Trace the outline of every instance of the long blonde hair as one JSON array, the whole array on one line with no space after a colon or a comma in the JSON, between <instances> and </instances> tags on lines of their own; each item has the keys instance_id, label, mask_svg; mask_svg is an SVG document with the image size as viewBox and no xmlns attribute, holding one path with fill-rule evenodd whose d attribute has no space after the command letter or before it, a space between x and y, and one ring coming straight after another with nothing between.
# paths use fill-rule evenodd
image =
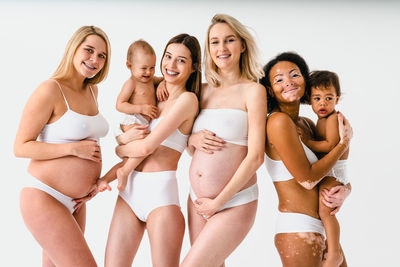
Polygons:
<instances>
[{"instance_id":1,"label":"long blonde hair","mask_svg":"<svg viewBox=\"0 0 400 267\"><path fill-rule=\"evenodd\" d=\"M264 74L261 64L259 62L258 49L255 42L253 37L244 25L242 24L236 19L231 16L224 14L217 14L211 19L211 24L208 28L207 35L205 43L204 62L205 68L205 76L208 82L212 85L216 87L220 85L221 80L220 76L218 72L218 68L213 61L210 54L209 37L210 31L213 26L219 23L226 23L235 33L241 41L245 47L245 51L241 55L239 64L241 76L253 81L257 82Z\"/></svg>"},{"instance_id":2,"label":"long blonde hair","mask_svg":"<svg viewBox=\"0 0 400 267\"><path fill-rule=\"evenodd\" d=\"M85 40L89 35L96 35L103 39L106 44L106 49L107 54L105 59L105 63L103 67L95 76L90 78L86 78L84 82L86 84L97 84L104 80L108 74L110 62L111 52L110 44L107 36L104 31L99 28L95 26L82 26L74 33L68 42L64 52L64 54L60 63L53 75L50 77L53 79L64 79L69 77L73 71L73 58L77 49Z\"/></svg>"}]
</instances>

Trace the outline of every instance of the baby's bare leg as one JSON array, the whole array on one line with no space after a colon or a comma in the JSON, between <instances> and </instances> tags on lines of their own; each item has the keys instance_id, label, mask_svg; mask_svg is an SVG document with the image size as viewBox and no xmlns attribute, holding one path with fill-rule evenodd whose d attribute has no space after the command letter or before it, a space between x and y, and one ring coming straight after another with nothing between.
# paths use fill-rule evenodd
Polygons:
<instances>
[{"instance_id":1,"label":"baby's bare leg","mask_svg":"<svg viewBox=\"0 0 400 267\"><path fill-rule=\"evenodd\" d=\"M340 226L337 219L335 215L329 215L333 209L328 207L323 204L322 199L321 191L324 189L329 189L333 187L342 184L333 177L325 177L321 182L319 186L320 197L319 198L319 215L323 223L326 232L328 252L327 251L326 259L323 264L323 267L338 267L343 261L343 253L340 246Z\"/></svg>"},{"instance_id":2,"label":"baby's bare leg","mask_svg":"<svg viewBox=\"0 0 400 267\"><path fill-rule=\"evenodd\" d=\"M141 157L139 158L128 158L123 166L118 169L117 172L118 185L117 187L120 192L124 191L127 181L129 174L142 162L145 157Z\"/></svg>"},{"instance_id":3,"label":"baby's bare leg","mask_svg":"<svg viewBox=\"0 0 400 267\"><path fill-rule=\"evenodd\" d=\"M141 157L139 158L128 158L126 161L124 158L124 162L123 166L118 169L117 169L116 173L118 181L118 183L117 187L120 192L124 191L124 190L126 186L128 177L130 173L131 172L142 162L145 157ZM136 125L139 125L135 123L134 124L126 125L120 124L121 129L124 133L125 132L132 128Z\"/></svg>"}]
</instances>

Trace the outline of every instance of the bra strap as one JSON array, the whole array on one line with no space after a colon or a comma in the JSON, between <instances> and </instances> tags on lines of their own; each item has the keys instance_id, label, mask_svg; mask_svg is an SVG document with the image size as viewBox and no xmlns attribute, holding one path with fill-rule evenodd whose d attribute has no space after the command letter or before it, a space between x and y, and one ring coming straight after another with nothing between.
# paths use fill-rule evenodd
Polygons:
<instances>
[{"instance_id":1,"label":"bra strap","mask_svg":"<svg viewBox=\"0 0 400 267\"><path fill-rule=\"evenodd\" d=\"M96 98L94 94L91 86L89 84L89 87L95 102L98 109L98 103Z\"/></svg>"},{"instance_id":2,"label":"bra strap","mask_svg":"<svg viewBox=\"0 0 400 267\"><path fill-rule=\"evenodd\" d=\"M63 92L62 88L60 84L57 80L52 80L55 81L59 88L62 94L66 104L68 111L70 109L69 105Z\"/></svg>"}]
</instances>

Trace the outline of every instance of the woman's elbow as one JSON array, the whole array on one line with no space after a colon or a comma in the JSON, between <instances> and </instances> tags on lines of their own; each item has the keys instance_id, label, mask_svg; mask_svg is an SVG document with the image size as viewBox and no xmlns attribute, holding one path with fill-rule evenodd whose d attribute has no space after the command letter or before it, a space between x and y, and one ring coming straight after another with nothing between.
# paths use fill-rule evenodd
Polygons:
<instances>
[{"instance_id":1,"label":"woman's elbow","mask_svg":"<svg viewBox=\"0 0 400 267\"><path fill-rule=\"evenodd\" d=\"M319 183L317 182L316 182L308 180L300 180L302 181L297 180L300 185L307 190L311 190Z\"/></svg>"},{"instance_id":2,"label":"woman's elbow","mask_svg":"<svg viewBox=\"0 0 400 267\"><path fill-rule=\"evenodd\" d=\"M263 164L264 160L264 152L259 152L261 153L255 153L249 158L250 162L251 162L256 166L254 167L258 168Z\"/></svg>"},{"instance_id":3,"label":"woman's elbow","mask_svg":"<svg viewBox=\"0 0 400 267\"><path fill-rule=\"evenodd\" d=\"M142 156L147 156L151 154L155 151L155 148L154 148L150 146L146 145L142 147L141 152Z\"/></svg>"},{"instance_id":4,"label":"woman's elbow","mask_svg":"<svg viewBox=\"0 0 400 267\"><path fill-rule=\"evenodd\" d=\"M14 144L13 150L14 156L19 158L20 157L24 157L24 153L22 152L22 148L20 144Z\"/></svg>"}]
</instances>

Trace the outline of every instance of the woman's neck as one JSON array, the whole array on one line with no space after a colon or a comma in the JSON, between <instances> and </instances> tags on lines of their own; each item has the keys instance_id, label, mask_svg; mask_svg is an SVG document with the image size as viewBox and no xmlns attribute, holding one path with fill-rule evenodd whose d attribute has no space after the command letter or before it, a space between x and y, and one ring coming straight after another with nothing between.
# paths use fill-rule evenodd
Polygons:
<instances>
[{"instance_id":1,"label":"woman's neck","mask_svg":"<svg viewBox=\"0 0 400 267\"><path fill-rule=\"evenodd\" d=\"M292 103L278 104L278 107L281 112L286 113L297 125L297 122L299 118L299 114L300 102L294 102L296 103Z\"/></svg>"},{"instance_id":2,"label":"woman's neck","mask_svg":"<svg viewBox=\"0 0 400 267\"><path fill-rule=\"evenodd\" d=\"M173 84L166 82L166 87L168 91L169 96L168 99L174 99L180 95L182 93L186 91L185 86L186 85L178 84Z\"/></svg>"},{"instance_id":3,"label":"woman's neck","mask_svg":"<svg viewBox=\"0 0 400 267\"><path fill-rule=\"evenodd\" d=\"M62 80L63 83L73 90L79 91L84 90L87 88L86 84L84 83L85 77L81 75L72 74L70 76L63 79Z\"/></svg>"},{"instance_id":4,"label":"woman's neck","mask_svg":"<svg viewBox=\"0 0 400 267\"><path fill-rule=\"evenodd\" d=\"M242 76L238 65L234 68L230 69L219 69L218 73L219 73L221 79L220 84L221 82L221 86L227 86L238 83L241 80Z\"/></svg>"}]
</instances>

